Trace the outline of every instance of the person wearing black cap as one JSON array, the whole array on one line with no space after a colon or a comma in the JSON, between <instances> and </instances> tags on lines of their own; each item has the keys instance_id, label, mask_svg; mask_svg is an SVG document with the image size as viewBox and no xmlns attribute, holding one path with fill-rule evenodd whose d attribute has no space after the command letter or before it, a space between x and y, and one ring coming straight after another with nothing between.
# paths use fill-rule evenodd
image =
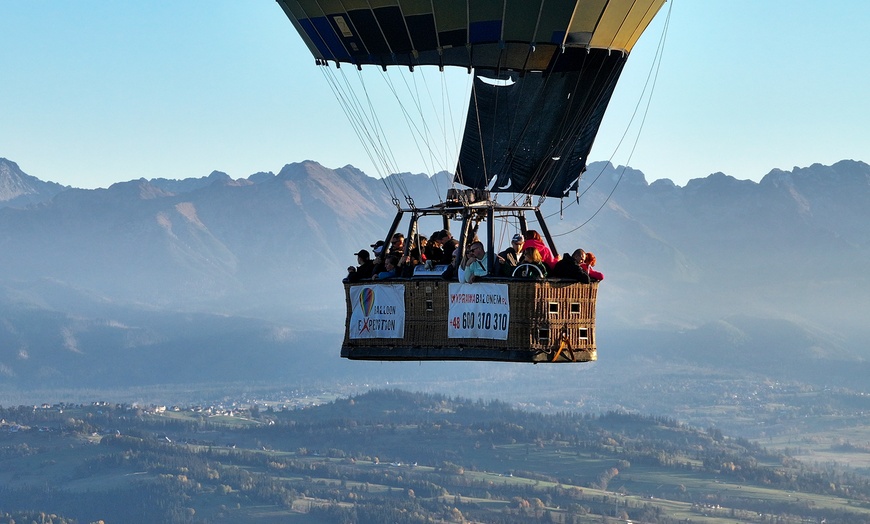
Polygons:
<instances>
[{"instance_id":1,"label":"person wearing black cap","mask_svg":"<svg viewBox=\"0 0 870 524\"><path fill-rule=\"evenodd\" d=\"M380 240L370 246L373 248L374 258L373 262L372 276L373 276L384 270L384 259L386 255L384 251L385 246L385 242L382 240Z\"/></svg>"},{"instance_id":2,"label":"person wearing black cap","mask_svg":"<svg viewBox=\"0 0 870 524\"><path fill-rule=\"evenodd\" d=\"M516 233L511 240L511 246L496 255L496 259L497 269L496 274L508 277L512 276L514 270L517 266L525 239L522 234Z\"/></svg>"},{"instance_id":3,"label":"person wearing black cap","mask_svg":"<svg viewBox=\"0 0 870 524\"><path fill-rule=\"evenodd\" d=\"M370 279L373 273L374 265L370 258L370 253L366 250L361 250L355 254L359 265L358 267L350 266L347 269L348 271L347 282L357 282L363 279Z\"/></svg>"}]
</instances>

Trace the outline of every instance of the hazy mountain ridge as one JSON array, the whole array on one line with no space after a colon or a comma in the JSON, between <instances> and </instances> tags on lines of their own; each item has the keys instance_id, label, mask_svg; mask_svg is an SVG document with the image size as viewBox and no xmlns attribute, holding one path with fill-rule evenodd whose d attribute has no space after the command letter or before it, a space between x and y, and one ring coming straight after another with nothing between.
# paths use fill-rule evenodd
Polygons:
<instances>
[{"instance_id":1,"label":"hazy mountain ridge","mask_svg":"<svg viewBox=\"0 0 870 524\"><path fill-rule=\"evenodd\" d=\"M775 170L759 183L737 180L721 174L691 181L683 188L659 181L650 185L639 183L620 185L610 204L595 219L594 238L587 244L607 255L599 258L608 270L625 278L609 284L631 283L630 290L658 287L666 300L678 287L697 296L715 296L736 312L746 308L759 313L772 307L767 298L773 296L777 307L793 308L810 297L800 295L811 288L819 292L812 301L819 312L859 323L853 312L856 299L867 305L868 280L866 270L870 249L870 238L865 224L870 220L870 166L862 162L844 161L831 166L816 165L789 173Z\"/></svg>"},{"instance_id":2,"label":"hazy mountain ridge","mask_svg":"<svg viewBox=\"0 0 870 524\"><path fill-rule=\"evenodd\" d=\"M45 282L32 295L12 294L5 288L0 296L0 382L26 387L117 387L159 383L173 383L300 380L307 373L325 373L323 359L314 359L302 353L316 338L303 328L279 326L263 320L197 313L184 313L150 310L109 303L81 292L58 293L57 283ZM74 308L67 303L70 296L74 296ZM244 366L231 364L244 361Z\"/></svg>"},{"instance_id":3,"label":"hazy mountain ridge","mask_svg":"<svg viewBox=\"0 0 870 524\"><path fill-rule=\"evenodd\" d=\"M200 178L188 178L181 180L176 180L160 178L147 180L148 182L170 193L177 194L186 193L216 183L228 183L226 184L247 182L248 181L234 180L226 173L219 171L213 171L210 175Z\"/></svg>"},{"instance_id":4,"label":"hazy mountain ridge","mask_svg":"<svg viewBox=\"0 0 870 524\"><path fill-rule=\"evenodd\" d=\"M0 207L25 207L29 205L41 203L49 200L55 195L68 188L53 182L45 182L22 172L17 164L4 158L0 158Z\"/></svg>"},{"instance_id":5,"label":"hazy mountain ridge","mask_svg":"<svg viewBox=\"0 0 870 524\"><path fill-rule=\"evenodd\" d=\"M269 370L249 377L302 372L336 357L345 314L339 282L357 250L384 236L396 210L387 187L405 186L421 207L438 202L450 184L448 175L394 175L385 181L370 177L350 165L332 170L312 161L285 165L277 174L262 172L237 181L218 171L203 178L135 180L92 191L67 188L37 207L0 209L0 289L4 296L1 332L0 379L20 384L45 375L67 383L78 375L97 381L104 371L122 382L205 381L233 375L235 352ZM857 373L867 355L856 329L870 305L867 269L870 258L870 165L846 160L833 165L770 171L758 184L717 173L680 187L665 179L649 184L641 171L602 163L592 164L582 183L579 209L551 198L542 205L561 251L581 246L594 251L606 276L599 295L599 340L604 368L657 357L682 361L692 366L729 364L736 371L798 373L811 362L840 361ZM119 366L131 355L136 355L137 368L116 370L94 362L111 362ZM199 319L176 333L179 311ZM160 373L154 358L173 362L173 373ZM215 338L209 332L219 324L236 329ZM295 356L277 368L269 364L283 354ZM211 343L222 350L209 353Z\"/></svg>"},{"instance_id":6,"label":"hazy mountain ridge","mask_svg":"<svg viewBox=\"0 0 870 524\"><path fill-rule=\"evenodd\" d=\"M715 251L724 246L698 241L717 234L729 243L723 247L741 247L734 242L754 241L753 247L770 246L769 242L776 241L776 247L792 247L797 239L823 239L827 236L839 238L857 247L867 248L870 242L867 230L860 225L868 215L866 200L870 194L870 166L862 162L843 161L831 166L815 165L790 172L774 170L759 182L741 181L720 173L711 174L708 178L691 180L684 188L657 183L643 188L621 186L615 198L637 218L654 228L682 226L680 233L688 233L685 239L694 249L709 247ZM671 233L670 238L680 238Z\"/></svg>"}]
</instances>

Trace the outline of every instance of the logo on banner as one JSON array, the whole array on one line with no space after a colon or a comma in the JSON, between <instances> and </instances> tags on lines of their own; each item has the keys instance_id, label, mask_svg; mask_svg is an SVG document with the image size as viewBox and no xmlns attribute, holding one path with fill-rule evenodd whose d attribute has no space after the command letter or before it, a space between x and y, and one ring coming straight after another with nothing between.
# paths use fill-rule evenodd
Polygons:
<instances>
[{"instance_id":1,"label":"logo on banner","mask_svg":"<svg viewBox=\"0 0 870 524\"><path fill-rule=\"evenodd\" d=\"M366 287L361 290L359 294L359 302L362 308L363 314L365 318L369 317L374 306L375 293L373 289Z\"/></svg>"},{"instance_id":2,"label":"logo on banner","mask_svg":"<svg viewBox=\"0 0 870 524\"><path fill-rule=\"evenodd\" d=\"M348 327L350 338L404 338L404 285L375 285L373 286L355 286L351 288L351 296L356 298L352 308L351 319Z\"/></svg>"}]
</instances>

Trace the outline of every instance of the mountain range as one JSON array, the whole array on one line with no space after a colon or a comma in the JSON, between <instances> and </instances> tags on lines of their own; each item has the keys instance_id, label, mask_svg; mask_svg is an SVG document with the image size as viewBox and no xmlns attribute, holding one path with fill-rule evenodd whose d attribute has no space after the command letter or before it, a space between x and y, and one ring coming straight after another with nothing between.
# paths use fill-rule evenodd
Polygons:
<instances>
[{"instance_id":1,"label":"mountain range","mask_svg":"<svg viewBox=\"0 0 870 524\"><path fill-rule=\"evenodd\" d=\"M93 191L66 187L27 175L14 162L0 158L0 387L113 386L240 380L272 380L337 374L352 381L408 367L383 369L339 360L337 352L345 323L341 281L356 252L383 237L395 213L394 188L403 188L420 206L438 202L451 184L450 175L397 174L382 180L370 177L350 165L333 170L313 161L288 164L276 174L264 171L239 180L217 171L202 178L133 180ZM870 164L846 159L835 164L772 171L756 183L717 173L677 186L667 179L648 183L640 170L603 163L591 163L576 198L548 199L541 204L560 251L581 247L594 252L606 277L598 293L599 369L679 362L693 366L727 366L735 372L806 375L807 371L840 362L845 373L862 371L868 356L866 314L870 309L870 206ZM448 368L447 376L470 376L495 372L484 364Z\"/></svg>"}]
</instances>

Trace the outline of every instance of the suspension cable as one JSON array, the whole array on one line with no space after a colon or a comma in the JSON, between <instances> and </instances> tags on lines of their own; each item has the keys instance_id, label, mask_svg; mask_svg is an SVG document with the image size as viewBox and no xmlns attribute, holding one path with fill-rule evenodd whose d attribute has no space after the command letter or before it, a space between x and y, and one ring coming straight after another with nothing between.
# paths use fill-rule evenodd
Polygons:
<instances>
[{"instance_id":1,"label":"suspension cable","mask_svg":"<svg viewBox=\"0 0 870 524\"><path fill-rule=\"evenodd\" d=\"M377 158L379 156L373 145L374 141L370 139L370 134L358 109L352 101L354 97L348 96L348 92L342 90L341 85L331 69L327 64L320 68L323 76L333 93L364 150L375 168L379 173L379 177L393 200L397 201L396 191L387 183L386 178L381 170L381 164Z\"/></svg>"},{"instance_id":2,"label":"suspension cable","mask_svg":"<svg viewBox=\"0 0 870 524\"><path fill-rule=\"evenodd\" d=\"M625 165L623 165L615 184L603 202L590 217L575 228L553 236L557 237L573 233L587 224L606 206L619 185L638 144L648 113L655 88L661 64L674 1L671 0L655 56L642 91L626 129L606 164L585 190L579 194L577 200L570 203L565 207L569 207L579 201L579 197L585 195L603 174L606 166L610 164L620 146L627 135L629 129L637 114L648 88L649 92L636 136ZM553 213L545 218L549 218L557 213Z\"/></svg>"}]
</instances>

